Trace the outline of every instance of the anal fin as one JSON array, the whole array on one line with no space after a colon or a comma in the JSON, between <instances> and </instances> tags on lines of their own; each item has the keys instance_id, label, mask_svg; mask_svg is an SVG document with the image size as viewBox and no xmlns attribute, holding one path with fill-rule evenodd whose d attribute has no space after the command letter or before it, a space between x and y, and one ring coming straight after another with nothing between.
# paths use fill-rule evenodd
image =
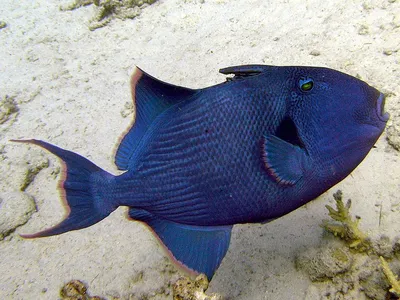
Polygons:
<instances>
[{"instance_id":1,"label":"anal fin","mask_svg":"<svg viewBox=\"0 0 400 300\"><path fill-rule=\"evenodd\" d=\"M204 273L210 281L216 270L219 266L227 252L230 242L232 226L214 226L216 227L186 225L173 222L160 218L146 211L131 208L128 215L135 220L145 222L152 229L174 260L187 269L200 273Z\"/></svg>"}]
</instances>

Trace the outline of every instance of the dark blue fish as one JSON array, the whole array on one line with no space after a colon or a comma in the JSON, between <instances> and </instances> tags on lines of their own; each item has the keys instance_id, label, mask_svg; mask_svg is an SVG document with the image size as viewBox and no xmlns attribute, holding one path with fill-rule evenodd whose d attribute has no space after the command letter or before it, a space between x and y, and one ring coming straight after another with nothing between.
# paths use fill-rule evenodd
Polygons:
<instances>
[{"instance_id":1,"label":"dark blue fish","mask_svg":"<svg viewBox=\"0 0 400 300\"><path fill-rule=\"evenodd\" d=\"M66 175L63 185L70 215L56 227L26 237L41 237L54 235L91 226L106 217L119 206L129 206L129 217L135 220L145 222L155 233L177 261L191 270L204 273L211 278L227 252L230 240L232 225L240 223L264 223L280 217L305 204L345 178L365 157L383 131L389 116L384 110L384 95L359 79L331 69L312 67L281 67L257 65L222 68L221 74L235 74L225 82L211 87L195 90L164 83L137 69L131 78L132 97L136 107L136 119L134 125L121 141L114 161L118 168L127 172L119 176L113 176L77 154L38 140L19 141L39 145L61 158L66 164Z\"/></svg>"}]
</instances>

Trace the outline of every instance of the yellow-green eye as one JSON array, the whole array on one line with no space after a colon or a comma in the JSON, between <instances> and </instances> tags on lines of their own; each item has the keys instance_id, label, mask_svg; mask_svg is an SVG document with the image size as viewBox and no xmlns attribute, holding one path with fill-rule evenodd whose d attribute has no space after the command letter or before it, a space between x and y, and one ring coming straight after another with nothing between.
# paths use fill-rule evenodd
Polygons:
<instances>
[{"instance_id":1,"label":"yellow-green eye","mask_svg":"<svg viewBox=\"0 0 400 300\"><path fill-rule=\"evenodd\" d=\"M312 79L310 78L303 78L299 80L299 85L301 90L305 92L311 91L313 89L314 83Z\"/></svg>"}]
</instances>

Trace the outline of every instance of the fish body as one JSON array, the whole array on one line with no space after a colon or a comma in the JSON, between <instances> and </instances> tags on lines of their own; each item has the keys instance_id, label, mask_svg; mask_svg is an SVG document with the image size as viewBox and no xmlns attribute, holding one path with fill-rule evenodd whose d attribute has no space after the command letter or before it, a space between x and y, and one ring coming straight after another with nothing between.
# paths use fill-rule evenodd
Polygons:
<instances>
[{"instance_id":1,"label":"fish body","mask_svg":"<svg viewBox=\"0 0 400 300\"><path fill-rule=\"evenodd\" d=\"M63 185L70 211L68 217L56 227L26 237L50 236L90 226L103 219L119 206L128 206L130 218L148 224L176 261L190 269L212 278L228 249L232 225L240 223L264 223L280 217L305 204L345 178L364 159L383 131L389 116L384 111L384 96L379 91L360 80L346 74L326 68L310 67L281 67L257 65L222 68L221 73L235 75L225 82L208 88L193 90L160 81L137 68L131 79L132 97L136 107L135 123L122 140L117 152L115 162L118 168L125 171L121 176L113 176L77 154L38 140L24 140L43 147L61 158L66 163L67 169Z\"/></svg>"}]
</instances>

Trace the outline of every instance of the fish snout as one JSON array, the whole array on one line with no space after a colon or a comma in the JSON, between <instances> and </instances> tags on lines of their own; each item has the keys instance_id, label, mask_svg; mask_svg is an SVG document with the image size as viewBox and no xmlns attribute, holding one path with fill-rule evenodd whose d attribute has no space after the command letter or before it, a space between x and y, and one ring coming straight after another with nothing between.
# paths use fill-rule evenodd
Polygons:
<instances>
[{"instance_id":1,"label":"fish snout","mask_svg":"<svg viewBox=\"0 0 400 300\"><path fill-rule=\"evenodd\" d=\"M386 123L388 120L390 116L390 114L389 113L384 111L385 101L385 95L382 93L381 92L376 102L376 110L378 118L382 121Z\"/></svg>"}]
</instances>

